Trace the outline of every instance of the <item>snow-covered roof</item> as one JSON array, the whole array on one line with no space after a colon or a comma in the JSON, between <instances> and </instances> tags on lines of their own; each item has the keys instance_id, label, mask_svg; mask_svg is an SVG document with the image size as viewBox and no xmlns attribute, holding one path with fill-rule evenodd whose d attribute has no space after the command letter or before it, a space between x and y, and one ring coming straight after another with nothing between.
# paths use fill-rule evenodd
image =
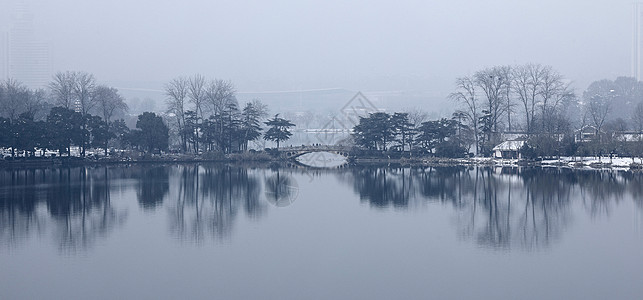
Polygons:
<instances>
[{"instance_id":1,"label":"snow-covered roof","mask_svg":"<svg viewBox=\"0 0 643 300\"><path fill-rule=\"evenodd\" d=\"M493 151L517 151L521 148L522 148L525 143L525 141L519 141L513 140L515 141L506 141L498 145L493 148Z\"/></svg>"}]
</instances>

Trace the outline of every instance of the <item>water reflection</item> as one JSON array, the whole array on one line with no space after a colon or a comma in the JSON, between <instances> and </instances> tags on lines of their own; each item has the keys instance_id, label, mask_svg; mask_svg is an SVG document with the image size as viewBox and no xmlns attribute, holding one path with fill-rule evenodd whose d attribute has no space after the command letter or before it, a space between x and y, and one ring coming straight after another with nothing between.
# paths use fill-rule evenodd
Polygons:
<instances>
[{"instance_id":1,"label":"water reflection","mask_svg":"<svg viewBox=\"0 0 643 300\"><path fill-rule=\"evenodd\" d=\"M116 209L111 205L110 194L114 187L110 185L111 170L107 168L92 168L79 167L75 168L0 170L0 242L10 246L18 246L23 241L35 235L50 234L61 252L75 252L92 246L97 240L106 236L118 225L123 224L127 217L126 211Z\"/></svg>"},{"instance_id":2,"label":"water reflection","mask_svg":"<svg viewBox=\"0 0 643 300\"><path fill-rule=\"evenodd\" d=\"M109 236L127 220L128 211L122 207L132 203L147 215L168 217L165 230L175 239L197 244L210 239L217 241L230 239L239 217L260 221L272 206L281 207L291 204L299 194L297 179L308 178L313 185L317 177L336 176L341 183L335 186L350 188L361 202L382 213L389 213L386 209L410 210L435 204L449 207L458 237L485 248L501 250L520 249L533 250L549 247L561 238L573 220L573 213L584 213L594 218L610 217L612 210L624 199L631 198L639 209L643 209L643 173L589 170L583 171L565 169L444 167L398 168L356 167L328 170L248 168L243 166L181 164L177 165L146 165L103 167L69 167L38 169L0 170L0 245L19 246L32 237L41 236L52 239L61 252L74 252L91 248L96 242ZM112 200L114 192L124 199L122 205L114 205ZM328 192L341 194L345 192L334 188Z\"/></svg>"},{"instance_id":3,"label":"water reflection","mask_svg":"<svg viewBox=\"0 0 643 300\"><path fill-rule=\"evenodd\" d=\"M259 176L252 173L250 169L240 167L220 166L181 165L173 167L172 186L175 190L171 192L169 208L170 220L169 224L171 233L178 239L200 243L207 237L218 239L228 238L231 234L235 219L241 209L250 219L259 219L266 211L266 205L260 201L261 183Z\"/></svg>"},{"instance_id":4,"label":"water reflection","mask_svg":"<svg viewBox=\"0 0 643 300\"><path fill-rule=\"evenodd\" d=\"M138 184L137 195L138 203L143 209L152 211L163 203L164 198L169 191L169 174L167 166L152 166L148 168L135 168L134 176L139 179Z\"/></svg>"},{"instance_id":5,"label":"water reflection","mask_svg":"<svg viewBox=\"0 0 643 300\"><path fill-rule=\"evenodd\" d=\"M273 175L269 176L265 179L265 185L266 189L265 194L268 201L273 205L279 207L284 207L288 206L294 202L298 196L299 188L297 182L291 177L277 169Z\"/></svg>"},{"instance_id":6,"label":"water reflection","mask_svg":"<svg viewBox=\"0 0 643 300\"><path fill-rule=\"evenodd\" d=\"M421 206L427 203L442 203L454 207L457 232L462 239L474 241L483 248L506 249L518 248L532 250L549 246L560 237L572 220L572 203L577 200L592 217L609 216L611 210L628 194L642 207L640 198L643 194L643 177L641 173L590 170L582 171L551 168L547 169L525 168L466 168L462 167L418 168L385 168L364 167L352 169L346 174L339 174L340 181L350 183L362 201L377 209L390 207L406 209Z\"/></svg>"}]
</instances>

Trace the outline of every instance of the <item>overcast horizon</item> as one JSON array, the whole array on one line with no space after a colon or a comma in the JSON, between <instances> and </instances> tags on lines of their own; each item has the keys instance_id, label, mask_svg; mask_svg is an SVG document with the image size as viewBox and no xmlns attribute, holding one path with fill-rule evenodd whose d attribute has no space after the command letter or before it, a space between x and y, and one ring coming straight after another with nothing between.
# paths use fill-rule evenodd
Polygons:
<instances>
[{"instance_id":1,"label":"overcast horizon","mask_svg":"<svg viewBox=\"0 0 643 300\"><path fill-rule=\"evenodd\" d=\"M81 70L93 73L101 81L125 88L157 88L174 77L199 73L211 78L231 79L241 92L338 88L352 90L379 91L421 91L437 95L445 95L452 91L455 78L489 66L535 62L551 66L562 73L580 94L592 81L631 74L632 22L632 2L623 0L611 1L436 1L430 4L419 1L404 1L396 4L366 1L273 1L269 3L260 1L188 1L180 2L138 1L134 3L120 0L105 2L62 0L57 1L26 1L33 15L36 34L53 45L53 71ZM0 27L7 28L11 23L11 12L18 1L0 0Z\"/></svg>"}]
</instances>

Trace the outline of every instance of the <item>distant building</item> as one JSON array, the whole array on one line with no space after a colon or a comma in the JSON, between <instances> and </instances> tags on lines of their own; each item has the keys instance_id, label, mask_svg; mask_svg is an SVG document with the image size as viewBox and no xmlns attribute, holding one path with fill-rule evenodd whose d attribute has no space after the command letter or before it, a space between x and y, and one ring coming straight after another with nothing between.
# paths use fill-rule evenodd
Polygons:
<instances>
[{"instance_id":1,"label":"distant building","mask_svg":"<svg viewBox=\"0 0 643 300\"><path fill-rule=\"evenodd\" d=\"M594 141L592 140L596 139L597 133L596 127L588 125L587 125L576 131L574 135L574 139L576 143L580 143Z\"/></svg>"},{"instance_id":2,"label":"distant building","mask_svg":"<svg viewBox=\"0 0 643 300\"><path fill-rule=\"evenodd\" d=\"M0 80L4 79L9 77L8 67L9 65L9 39L8 30L0 30Z\"/></svg>"},{"instance_id":3,"label":"distant building","mask_svg":"<svg viewBox=\"0 0 643 300\"><path fill-rule=\"evenodd\" d=\"M624 131L622 132L615 132L614 135L615 140L622 142L639 142L643 141L643 132L629 131Z\"/></svg>"},{"instance_id":4,"label":"distant building","mask_svg":"<svg viewBox=\"0 0 643 300\"><path fill-rule=\"evenodd\" d=\"M37 39L34 32L33 25L33 16L29 11L25 3L21 2L14 10L13 17L13 23L10 29L1 35L4 36L0 40L3 50L0 50L0 57L3 61L0 73L4 75L3 78L11 77L31 88L40 88L46 86L51 79L52 71L52 54L50 43Z\"/></svg>"}]
</instances>

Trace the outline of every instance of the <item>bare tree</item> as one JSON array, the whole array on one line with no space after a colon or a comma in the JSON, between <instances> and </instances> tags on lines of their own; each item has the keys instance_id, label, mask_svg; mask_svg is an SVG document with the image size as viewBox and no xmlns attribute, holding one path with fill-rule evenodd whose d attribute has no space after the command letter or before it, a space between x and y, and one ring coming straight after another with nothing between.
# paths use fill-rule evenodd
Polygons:
<instances>
[{"instance_id":1,"label":"bare tree","mask_svg":"<svg viewBox=\"0 0 643 300\"><path fill-rule=\"evenodd\" d=\"M52 80L49 85L51 91L55 101L56 105L61 106L68 109L74 109L75 102L74 87L76 80L76 72L65 71L67 72L59 72L54 75Z\"/></svg>"},{"instance_id":2,"label":"bare tree","mask_svg":"<svg viewBox=\"0 0 643 300\"><path fill-rule=\"evenodd\" d=\"M128 107L123 98L116 88L100 85L95 88L92 96L96 104L94 108L94 111L101 116L106 125L108 131L110 131L111 120L115 113L123 113L127 111ZM104 150L106 156L108 154L108 145L106 142Z\"/></svg>"},{"instance_id":3,"label":"bare tree","mask_svg":"<svg viewBox=\"0 0 643 300\"><path fill-rule=\"evenodd\" d=\"M93 96L94 100L96 104L94 108L95 112L101 116L105 122L109 124L113 116L118 113L123 113L127 111L128 107L123 97L121 96L116 88L100 85L95 88Z\"/></svg>"},{"instance_id":4,"label":"bare tree","mask_svg":"<svg viewBox=\"0 0 643 300\"><path fill-rule=\"evenodd\" d=\"M83 117L82 127L83 131L87 128L86 117L96 104L94 96L94 92L96 85L96 81L93 75L85 72L75 72L74 78L73 93L78 110ZM84 133L81 142L81 156L85 157L86 147L89 141L87 136Z\"/></svg>"},{"instance_id":5,"label":"bare tree","mask_svg":"<svg viewBox=\"0 0 643 300\"><path fill-rule=\"evenodd\" d=\"M199 151L199 127L202 122L203 118L203 108L205 105L206 98L205 87L205 77L199 74L195 74L194 76L189 79L188 92L189 100L194 104L196 116L197 118L196 123L197 127L195 133L195 137L194 141L195 151L197 154Z\"/></svg>"},{"instance_id":6,"label":"bare tree","mask_svg":"<svg viewBox=\"0 0 643 300\"><path fill-rule=\"evenodd\" d=\"M184 77L180 77L174 79L165 85L165 93L168 98L166 101L168 112L174 115L175 117L177 128L181 141L182 151L187 152L187 138L185 130L185 114L187 110L187 103L189 92L189 80Z\"/></svg>"},{"instance_id":7,"label":"bare tree","mask_svg":"<svg viewBox=\"0 0 643 300\"><path fill-rule=\"evenodd\" d=\"M94 90L96 86L96 81L93 75L85 72L75 72L75 79L73 89L73 94L75 98L80 113L85 117L91 111L96 104L96 102L93 96Z\"/></svg>"},{"instance_id":8,"label":"bare tree","mask_svg":"<svg viewBox=\"0 0 643 300\"><path fill-rule=\"evenodd\" d=\"M542 130L547 133L547 125L554 123L553 120L559 115L559 111L560 106L567 103L571 100L575 98L574 92L570 89L568 84L564 83L562 75L552 69L551 67L547 66L542 69L541 76L541 85L539 95L540 95Z\"/></svg>"},{"instance_id":9,"label":"bare tree","mask_svg":"<svg viewBox=\"0 0 643 300\"><path fill-rule=\"evenodd\" d=\"M527 65L515 67L512 73L513 82L512 86L514 91L522 105L525 113L526 129L527 132L532 132L534 129L534 125L536 114L536 108L540 102L539 96L542 86L542 75L544 67L539 64L527 64Z\"/></svg>"},{"instance_id":10,"label":"bare tree","mask_svg":"<svg viewBox=\"0 0 643 300\"><path fill-rule=\"evenodd\" d=\"M189 79L188 91L188 95L190 100L195 107L195 111L199 118L203 118L203 109L205 105L206 97L205 88L206 82L205 77L199 74L195 74L194 76Z\"/></svg>"},{"instance_id":11,"label":"bare tree","mask_svg":"<svg viewBox=\"0 0 643 300\"><path fill-rule=\"evenodd\" d=\"M427 113L418 108L413 108L409 109L404 109L406 110L402 111L408 115L408 120L414 127L415 128L419 127L423 122L427 121L429 117Z\"/></svg>"},{"instance_id":12,"label":"bare tree","mask_svg":"<svg viewBox=\"0 0 643 300\"><path fill-rule=\"evenodd\" d=\"M504 106L505 104L504 110L507 115L507 121L508 131L513 131L512 122L512 114L514 114L514 109L515 105L513 97L513 67L509 66L503 66L500 70L501 74L500 76L506 79L503 90L504 102Z\"/></svg>"},{"instance_id":13,"label":"bare tree","mask_svg":"<svg viewBox=\"0 0 643 300\"><path fill-rule=\"evenodd\" d=\"M449 98L465 105L465 110L463 110L470 122L474 132L476 152L479 152L480 148L478 130L478 123L480 116L481 105L479 100L476 95L476 83L472 77L466 76L468 77L461 77L456 79L456 92L450 94Z\"/></svg>"},{"instance_id":14,"label":"bare tree","mask_svg":"<svg viewBox=\"0 0 643 300\"><path fill-rule=\"evenodd\" d=\"M236 101L235 96L236 90L234 86L231 81L227 81L219 79L215 79L209 83L205 91L205 97L207 100L207 105L210 112L214 115L221 113L225 108L228 105L232 102Z\"/></svg>"},{"instance_id":15,"label":"bare tree","mask_svg":"<svg viewBox=\"0 0 643 300\"><path fill-rule=\"evenodd\" d=\"M506 92L509 86L510 78L508 74L510 69L509 67L492 67L494 68L489 68L476 72L474 76L476 85L481 88L485 95L486 99L485 107L491 115L491 123L493 127L493 131L497 133L500 119L506 110L505 100Z\"/></svg>"},{"instance_id":16,"label":"bare tree","mask_svg":"<svg viewBox=\"0 0 643 300\"><path fill-rule=\"evenodd\" d=\"M25 112L25 107L30 100L30 90L20 82L11 78L9 78L0 83L2 90L0 102L0 109L3 115L9 119L12 124L19 116L21 113Z\"/></svg>"},{"instance_id":17,"label":"bare tree","mask_svg":"<svg viewBox=\"0 0 643 300\"><path fill-rule=\"evenodd\" d=\"M583 95L585 103L585 109L592 124L595 128L596 134L600 135L601 130L611 110L612 102L617 95L613 82L609 80L602 80L591 83Z\"/></svg>"},{"instance_id":18,"label":"bare tree","mask_svg":"<svg viewBox=\"0 0 643 300\"><path fill-rule=\"evenodd\" d=\"M268 105L264 104L260 99L255 98L249 103L251 103L254 109L257 113L259 117L263 119L264 118L268 116L269 112Z\"/></svg>"},{"instance_id":19,"label":"bare tree","mask_svg":"<svg viewBox=\"0 0 643 300\"><path fill-rule=\"evenodd\" d=\"M205 90L206 105L212 115L215 116L214 121L218 123L217 127L217 135L220 137L224 136L225 127L224 124L227 120L231 122L230 117L233 115L229 114L234 111L233 107L239 107L235 95L236 91L232 82L219 79L216 79L209 82ZM230 142L231 136L226 135L228 137L226 142L218 144L224 144L228 145L232 143ZM228 116L225 118L221 117L224 115Z\"/></svg>"},{"instance_id":20,"label":"bare tree","mask_svg":"<svg viewBox=\"0 0 643 300\"><path fill-rule=\"evenodd\" d=\"M27 101L24 106L24 111L34 118L38 120L43 119L46 117L47 112L44 111L44 106L46 105L48 94L45 89L37 89L29 91L29 96Z\"/></svg>"}]
</instances>

